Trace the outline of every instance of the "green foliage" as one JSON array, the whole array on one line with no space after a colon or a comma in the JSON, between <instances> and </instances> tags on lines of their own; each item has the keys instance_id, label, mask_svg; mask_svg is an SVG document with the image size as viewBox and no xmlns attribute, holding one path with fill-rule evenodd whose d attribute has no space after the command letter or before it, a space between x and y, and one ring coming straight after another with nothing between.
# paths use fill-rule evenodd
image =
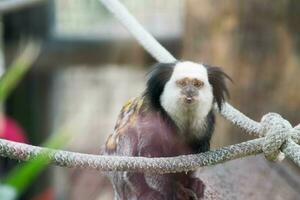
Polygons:
<instances>
[{"instance_id":1,"label":"green foliage","mask_svg":"<svg viewBox=\"0 0 300 200\"><path fill-rule=\"evenodd\" d=\"M11 200L16 199L18 195L28 188L31 183L41 172L49 163L48 155L46 150L42 155L31 161L27 163L23 163L16 167L10 172L8 174L5 179L1 181L0 188L0 199L4 199ZM39 54L40 46L35 43L29 43L24 50L16 60L7 69L6 73L1 77L0 82L0 105L3 104L6 99L28 71L33 64ZM44 146L47 147L56 148L61 147L66 140L66 134L56 134L56 136L52 138L47 141Z\"/></svg>"},{"instance_id":2,"label":"green foliage","mask_svg":"<svg viewBox=\"0 0 300 200\"><path fill-rule=\"evenodd\" d=\"M0 104L3 103L8 96L11 92L17 85L24 76L25 74L29 69L37 58L40 48L40 46L34 43L29 43L21 54L12 64L7 70L5 74L1 77L0 82Z\"/></svg>"},{"instance_id":3,"label":"green foliage","mask_svg":"<svg viewBox=\"0 0 300 200\"><path fill-rule=\"evenodd\" d=\"M4 184L12 187L16 190L18 195L25 191L40 173L48 166L49 162L48 155L49 151L45 151L43 154L28 162L24 163L21 164L11 171L4 180ZM70 136L70 134L66 134L66 130L61 130L60 132L56 133L53 137L48 139L46 143L42 146L52 148L59 148L63 146L68 140Z\"/></svg>"}]
</instances>

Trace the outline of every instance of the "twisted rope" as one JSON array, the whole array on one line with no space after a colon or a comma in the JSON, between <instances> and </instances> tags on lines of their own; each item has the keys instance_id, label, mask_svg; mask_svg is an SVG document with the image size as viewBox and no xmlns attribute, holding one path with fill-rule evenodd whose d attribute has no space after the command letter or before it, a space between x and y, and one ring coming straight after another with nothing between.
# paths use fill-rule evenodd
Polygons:
<instances>
[{"instance_id":1,"label":"twisted rope","mask_svg":"<svg viewBox=\"0 0 300 200\"><path fill-rule=\"evenodd\" d=\"M231 122L235 125L245 130L245 131L258 137L262 137L264 136L262 133L262 126L260 123L253 120L248 117L242 113L238 110L233 107L233 106L226 102L226 103L223 104L222 109L220 112L221 115L226 119ZM218 111L220 111L219 110L217 106L215 106L215 110Z\"/></svg>"},{"instance_id":2,"label":"twisted rope","mask_svg":"<svg viewBox=\"0 0 300 200\"><path fill-rule=\"evenodd\" d=\"M128 11L119 1L113 0L101 0L101 1L112 14L128 29L137 40L154 58L160 62L164 63L168 63L175 62L176 60L154 37L141 26L141 25Z\"/></svg>"},{"instance_id":3,"label":"twisted rope","mask_svg":"<svg viewBox=\"0 0 300 200\"><path fill-rule=\"evenodd\" d=\"M261 138L226 147L216 150L198 154L173 157L156 158L112 156L100 156L69 152L65 151L49 149L2 140L0 140L0 156L27 161L41 155L46 156L53 164L66 167L71 167L95 169L107 171L137 171L161 173L180 172L194 170L199 167L212 165L247 156L263 153L268 160L281 160L283 156L288 157L300 167L300 132L300 124L293 128L288 121L282 118L279 114L273 113L266 114L262 119L260 123L249 118L237 110L229 104L225 103L220 113L227 119L239 127ZM117 0L100 0L123 24L128 29L129 29L146 50L155 58L160 62L172 62L176 59L168 52L146 31L142 27Z\"/></svg>"},{"instance_id":4,"label":"twisted rope","mask_svg":"<svg viewBox=\"0 0 300 200\"><path fill-rule=\"evenodd\" d=\"M186 155L175 157L154 158L136 157L112 156L107 156L93 155L57 150L49 149L23 144L0 139L0 155L2 156L25 161L35 158L38 156L45 155L51 163L59 166L101 170L106 171L137 171L161 173L181 172L186 171L194 170L199 167L212 165L234 159L240 158L245 156L254 155L261 153L264 140L261 138L222 148L218 150L192 155Z\"/></svg>"},{"instance_id":5,"label":"twisted rope","mask_svg":"<svg viewBox=\"0 0 300 200\"><path fill-rule=\"evenodd\" d=\"M39 156L46 156L52 164L65 167L72 167L88 169L93 169L105 171L133 171L163 173L171 173L195 170L200 167L213 165L225 162L231 160L247 156L260 154L265 151L265 155L272 160L277 157L279 145L277 144L282 144L280 149L285 155L291 159L300 167L300 154L299 156L300 147L295 143L300 143L300 131L296 126L293 130L289 125L289 137L276 137L275 143L267 137L256 139L233 145L216 150L205 152L205 153L186 155L174 157L153 158L139 157L113 156L108 156L84 154L38 147L30 145L18 143L0 139L0 156L26 161L33 159ZM271 113L264 116L262 120L265 125L266 132L273 129L273 124L268 122L276 117L283 122L280 126L283 129L287 128L281 125L287 125L285 120L281 118L278 114ZM270 132L272 137L277 135Z\"/></svg>"}]
</instances>

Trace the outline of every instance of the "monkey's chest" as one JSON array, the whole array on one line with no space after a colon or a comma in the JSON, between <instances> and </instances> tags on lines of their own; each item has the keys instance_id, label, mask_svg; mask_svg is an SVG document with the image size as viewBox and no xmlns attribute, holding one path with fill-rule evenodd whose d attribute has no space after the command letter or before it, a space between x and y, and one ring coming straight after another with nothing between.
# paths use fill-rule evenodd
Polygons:
<instances>
[{"instance_id":1,"label":"monkey's chest","mask_svg":"<svg viewBox=\"0 0 300 200\"><path fill-rule=\"evenodd\" d=\"M185 139L189 140L192 139L200 139L205 136L206 130L205 132L206 126L206 122L205 120L195 119L195 117L187 117L179 119L178 120L177 118L176 123L179 129L178 134Z\"/></svg>"}]
</instances>

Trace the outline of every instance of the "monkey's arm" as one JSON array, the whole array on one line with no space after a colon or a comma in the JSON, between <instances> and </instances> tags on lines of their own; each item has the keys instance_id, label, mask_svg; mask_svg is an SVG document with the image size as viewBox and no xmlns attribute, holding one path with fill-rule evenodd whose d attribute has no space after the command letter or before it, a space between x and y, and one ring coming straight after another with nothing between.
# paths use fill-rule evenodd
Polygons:
<instances>
[{"instance_id":1,"label":"monkey's arm","mask_svg":"<svg viewBox=\"0 0 300 200\"><path fill-rule=\"evenodd\" d=\"M155 151L158 153L154 153L152 144L151 128L149 128L147 119L142 120L140 111L143 103L144 103L142 98L137 98L124 105L120 113L116 124L114 133L108 137L105 147L104 153L109 155L130 156L137 156L154 157L154 155L162 156L160 151ZM114 187L115 193L117 199L156 199L161 200L165 199L163 194L154 187L149 186L153 184L155 184L155 179L151 180L146 178L146 175L142 173L124 172L111 172L109 176ZM158 181L165 186L164 182L170 182L165 178ZM151 181L150 185L147 180Z\"/></svg>"}]
</instances>

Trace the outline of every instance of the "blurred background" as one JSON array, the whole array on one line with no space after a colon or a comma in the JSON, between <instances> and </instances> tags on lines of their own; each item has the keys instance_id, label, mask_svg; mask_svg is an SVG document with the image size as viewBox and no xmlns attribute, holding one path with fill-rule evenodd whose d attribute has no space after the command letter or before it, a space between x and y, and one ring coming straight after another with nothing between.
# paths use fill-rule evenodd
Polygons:
<instances>
[{"instance_id":1,"label":"blurred background","mask_svg":"<svg viewBox=\"0 0 300 200\"><path fill-rule=\"evenodd\" d=\"M0 5L0 73L6 72L21 52L24 41L33 40L42 43L40 54L24 77L2 106L7 128L1 131L0 138L4 138L36 145L42 145L54 135L59 135L61 131L70 133L60 148L87 153L98 154L106 138L113 130L114 124L121 106L130 98L138 95L144 90L146 73L155 62L134 39L102 5L98 0L1 0ZM244 1L234 0L228 1L212 0L122 0L131 13L178 59L195 61L222 67L234 82L228 83L231 97L228 101L245 114L258 121L267 112L278 112L295 126L300 120L300 25L300 0L252 0ZM211 188L217 191L225 199L299 199L300 191L300 169L286 159L283 163L275 164L265 161L262 155L229 162L223 165L200 169L199 174ZM33 199L38 200L67 199L106 200L113 199L112 189L104 174L93 171L47 166L19 192L18 199ZM212 145L213 149L226 145L238 143L252 138L218 116L218 124ZM0 180L3 179L22 163L0 157Z\"/></svg>"}]
</instances>

